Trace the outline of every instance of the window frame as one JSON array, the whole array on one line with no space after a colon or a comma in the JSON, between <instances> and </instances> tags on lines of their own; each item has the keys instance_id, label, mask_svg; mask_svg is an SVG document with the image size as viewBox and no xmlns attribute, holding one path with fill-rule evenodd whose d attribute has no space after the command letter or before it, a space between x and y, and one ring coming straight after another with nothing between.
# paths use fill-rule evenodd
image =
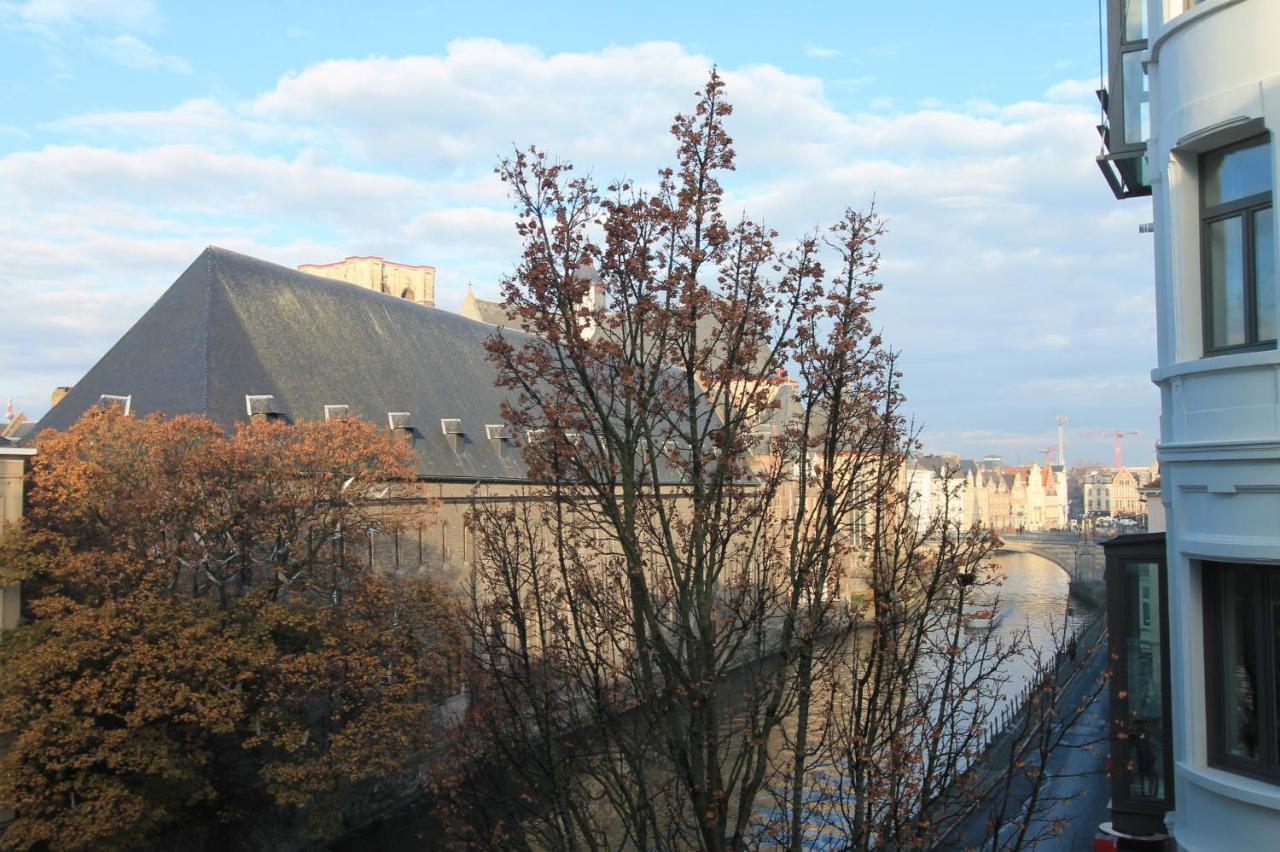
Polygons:
<instances>
[{"instance_id":1,"label":"window frame","mask_svg":"<svg viewBox=\"0 0 1280 852\"><path fill-rule=\"evenodd\" d=\"M1251 147L1274 144L1270 134L1265 132L1227 145L1200 152L1197 161L1199 171L1200 269L1201 286L1203 358L1235 353L1276 349L1276 338L1260 340L1259 336L1255 218L1259 213L1273 208L1275 176L1273 171L1270 190L1230 201L1211 205L1205 203L1206 170L1204 164L1207 157L1226 154ZM1214 311L1210 288L1210 271L1209 232L1211 225L1238 217L1242 220L1242 241L1245 343L1220 346L1213 346Z\"/></svg>"},{"instance_id":2,"label":"window frame","mask_svg":"<svg viewBox=\"0 0 1280 852\"><path fill-rule=\"evenodd\" d=\"M1274 639L1278 619L1270 619L1268 604L1274 591L1280 591L1280 564L1201 562L1205 653L1205 705L1207 726L1206 755L1210 766L1274 784L1280 783L1280 740L1276 728L1278 674L1276 666L1280 659ZM1224 666L1224 623L1221 578L1227 571L1243 571L1259 576L1259 593L1255 599L1253 612L1255 623L1254 651L1259 662L1258 670L1270 676L1260 677L1256 695L1260 759L1256 761L1232 754L1226 748L1224 740L1225 703L1227 696Z\"/></svg>"},{"instance_id":3,"label":"window frame","mask_svg":"<svg viewBox=\"0 0 1280 852\"><path fill-rule=\"evenodd\" d=\"M1134 142L1129 142L1124 134L1127 123L1124 92L1131 81L1124 77L1124 58L1130 54L1139 54L1147 49L1149 44L1150 22L1146 20L1144 36L1139 39L1126 39L1125 3L1141 3L1145 0L1109 0L1107 13L1108 53L1108 70L1106 111L1109 119L1108 137L1105 141L1107 150L1116 156L1145 154L1147 138ZM1143 68L1142 79L1137 81L1146 90L1146 72Z\"/></svg>"},{"instance_id":4,"label":"window frame","mask_svg":"<svg viewBox=\"0 0 1280 852\"><path fill-rule=\"evenodd\" d=\"M1097 90L1104 117L1098 128L1105 149L1097 157L1097 163L1116 199L1150 196L1152 191L1145 157L1148 138L1129 143L1125 136L1125 93L1128 82L1124 75L1125 58L1130 55L1139 56L1148 48L1151 22L1144 17L1144 30L1142 39L1126 39L1125 18L1127 2L1139 7L1146 0L1106 0L1108 78L1105 87ZM1142 69L1141 80L1136 81L1146 93L1146 101L1149 105L1150 93L1146 70ZM1141 128L1141 115L1136 118ZM1141 99L1138 107L1141 114Z\"/></svg>"},{"instance_id":5,"label":"window frame","mask_svg":"<svg viewBox=\"0 0 1280 852\"><path fill-rule=\"evenodd\" d=\"M1122 534L1101 543L1105 554L1105 580L1108 605L1106 615L1111 673L1108 681L1109 705L1107 713L1111 759L1110 785L1112 822L1117 830L1134 836L1164 833L1164 816L1175 807L1173 732L1174 715L1172 711L1169 596L1165 533ZM1149 564L1155 568L1157 579L1156 598L1148 602L1158 609L1162 727L1160 743L1162 758L1162 796L1134 794L1130 766L1130 688L1126 621L1127 569L1130 564Z\"/></svg>"}]
</instances>

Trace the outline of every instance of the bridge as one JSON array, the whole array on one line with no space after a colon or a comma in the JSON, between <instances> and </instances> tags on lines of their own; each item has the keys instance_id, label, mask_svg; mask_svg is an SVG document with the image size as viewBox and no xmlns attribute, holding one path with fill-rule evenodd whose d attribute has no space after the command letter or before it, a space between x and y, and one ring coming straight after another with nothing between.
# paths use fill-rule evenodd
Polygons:
<instances>
[{"instance_id":1,"label":"bridge","mask_svg":"<svg viewBox=\"0 0 1280 852\"><path fill-rule=\"evenodd\" d=\"M1091 539L1083 537L1075 533L1035 532L1031 533L1000 533L1002 543L998 551L1032 553L1055 563L1069 575L1074 589L1077 585L1099 591L1104 581L1104 555L1101 546Z\"/></svg>"}]
</instances>

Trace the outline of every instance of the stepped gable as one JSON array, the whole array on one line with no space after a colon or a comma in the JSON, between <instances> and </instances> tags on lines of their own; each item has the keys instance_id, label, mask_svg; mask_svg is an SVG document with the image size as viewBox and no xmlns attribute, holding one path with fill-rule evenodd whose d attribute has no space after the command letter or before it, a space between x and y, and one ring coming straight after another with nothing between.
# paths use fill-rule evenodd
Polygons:
<instances>
[{"instance_id":1,"label":"stepped gable","mask_svg":"<svg viewBox=\"0 0 1280 852\"><path fill-rule=\"evenodd\" d=\"M485 323L507 327L515 327L519 324L514 317L508 314L502 302L481 299L475 296L472 285L468 283L467 291L460 311L461 315Z\"/></svg>"},{"instance_id":2,"label":"stepped gable","mask_svg":"<svg viewBox=\"0 0 1280 852\"><path fill-rule=\"evenodd\" d=\"M206 249L163 295L40 422L36 429L69 427L104 394L130 396L131 413L202 414L228 429L248 419L245 395L272 395L275 410L291 421L324 418L326 405L347 405L352 413L385 428L389 412L410 412L421 476L428 478L486 480L519 478L524 473L518 448L486 437L485 424L499 424L504 391L494 386L494 370L482 347L494 327L455 314L308 274L212 246ZM441 419L460 419L463 436L444 435Z\"/></svg>"}]
</instances>

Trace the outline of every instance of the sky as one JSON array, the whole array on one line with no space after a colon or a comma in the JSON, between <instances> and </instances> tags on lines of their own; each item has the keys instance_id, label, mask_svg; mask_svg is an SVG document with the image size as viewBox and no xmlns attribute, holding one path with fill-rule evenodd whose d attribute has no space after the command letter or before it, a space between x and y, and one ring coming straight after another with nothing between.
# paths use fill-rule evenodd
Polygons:
<instances>
[{"instance_id":1,"label":"sky","mask_svg":"<svg viewBox=\"0 0 1280 852\"><path fill-rule=\"evenodd\" d=\"M543 3L277 2L162 3L154 0L0 0L0 395L34 418L45 412L52 387L74 384L210 243L292 266L368 254L437 267L437 305L456 309L470 281L480 296L494 296L519 255L511 205L492 169L513 146L535 144L605 182L618 176L647 181L671 159L670 125L715 64L726 79L738 168L726 181L728 204L794 238L873 201L887 221L877 316L889 343L901 351L908 405L927 449L1027 463L1056 443L1056 416L1065 414L1068 463L1110 463L1112 440L1079 434L1097 430L1139 430L1125 442L1125 464L1149 464L1158 432L1151 238L1137 229L1152 217L1147 200L1114 201L1097 168L1098 20L1094 0L1031 4L1023 0L790 3Z\"/></svg>"}]
</instances>

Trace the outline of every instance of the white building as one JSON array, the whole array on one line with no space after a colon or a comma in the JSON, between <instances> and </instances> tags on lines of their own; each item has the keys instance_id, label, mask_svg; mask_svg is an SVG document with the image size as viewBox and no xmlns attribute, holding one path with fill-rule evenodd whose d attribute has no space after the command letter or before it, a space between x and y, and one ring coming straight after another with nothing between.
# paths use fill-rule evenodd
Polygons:
<instances>
[{"instance_id":1,"label":"white building","mask_svg":"<svg viewBox=\"0 0 1280 852\"><path fill-rule=\"evenodd\" d=\"M951 526L961 529L966 528L974 521L966 511L966 469L958 456L940 455L926 455L909 458L905 468L905 485L908 498L908 510L916 522L917 531L923 535L936 520L944 518Z\"/></svg>"},{"instance_id":2,"label":"white building","mask_svg":"<svg viewBox=\"0 0 1280 852\"><path fill-rule=\"evenodd\" d=\"M1277 228L1272 203L1280 161L1274 135L1280 124L1280 0L1108 0L1110 59L1107 154L1098 159L1118 197L1152 194L1158 339L1154 379L1162 396L1160 463L1167 530L1163 548L1167 567L1167 655L1151 648L1147 628L1131 627L1127 678L1160 680L1164 662L1170 699L1163 718L1151 703L1134 697L1126 711L1129 728L1128 790L1113 789L1113 816L1140 825L1147 800L1173 807L1165 820L1180 849L1203 850L1280 848L1280 648L1274 639L1280 632L1280 354L1275 347L1280 314L1276 296ZM1121 566L1131 599L1110 602L1125 624L1151 618L1152 564L1133 561ZM1156 731L1169 729L1172 755L1165 755ZM1172 777L1173 801L1160 787Z\"/></svg>"}]
</instances>

